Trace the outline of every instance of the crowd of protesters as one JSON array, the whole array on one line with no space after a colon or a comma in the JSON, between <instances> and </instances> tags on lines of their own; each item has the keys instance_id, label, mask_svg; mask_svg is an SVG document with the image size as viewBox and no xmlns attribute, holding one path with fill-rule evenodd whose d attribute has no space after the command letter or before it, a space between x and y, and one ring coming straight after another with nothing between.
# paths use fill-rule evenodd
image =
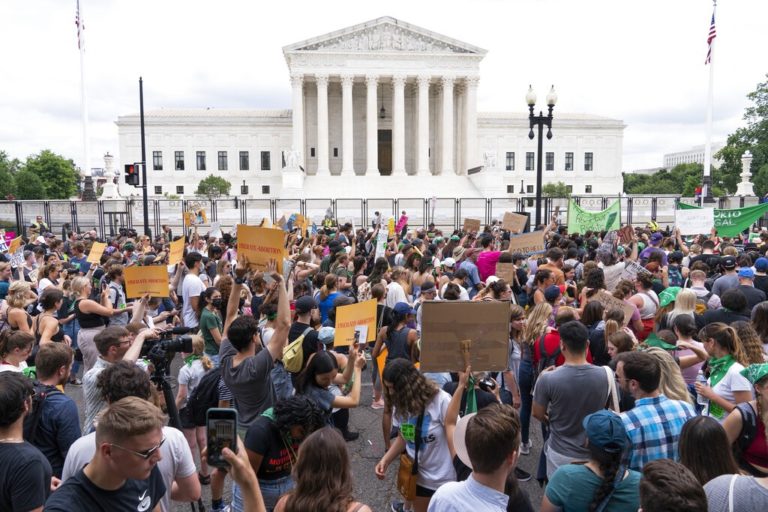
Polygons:
<instances>
[{"instance_id":1,"label":"crowd of protesters","mask_svg":"<svg viewBox=\"0 0 768 512\"><path fill-rule=\"evenodd\" d=\"M514 236L496 221L475 231L410 228L404 211L390 229L378 213L371 226L338 225L328 217L319 230L284 227L286 258L259 268L237 251L237 233L203 234L203 228L186 231L182 260L169 265L171 229L153 238L127 230L101 241L95 231L71 232L61 241L38 217L15 254L3 253L0 269L0 511L171 510L171 501L198 503L202 486L211 485L210 511L371 511L354 489L354 479L379 477L396 483L404 498L388 505L394 511L685 511L768 510L768 232L759 239L719 237L715 231L689 238L655 224L613 232L568 233L555 216L542 230L544 252L524 255L509 249ZM503 372L424 373L419 368L426 301L504 302L509 304L509 351ZM348 445L360 437L349 425L365 389L371 393L371 408L380 412L384 451L368 475L352 474ZM212 405L238 410L238 453L224 449L227 469L207 465L204 399ZM192 335L192 351L179 354L172 373L178 384L172 405L156 387L157 363L146 352L167 329L181 326ZM375 342L335 347L337 308L372 299L377 302ZM126 297L125 267L154 265L168 269L168 297ZM520 482L535 479L545 488L542 503L532 503ZM516 467L521 457L539 458L535 476ZM66 386L83 386L84 408L67 395ZM531 427L541 428L544 446L533 448ZM100 258L89 258L94 241L108 244ZM232 501L224 502L226 480L232 480ZM385 248L378 246L379 231L389 231ZM178 410L179 425L168 425L172 410Z\"/></svg>"}]
</instances>

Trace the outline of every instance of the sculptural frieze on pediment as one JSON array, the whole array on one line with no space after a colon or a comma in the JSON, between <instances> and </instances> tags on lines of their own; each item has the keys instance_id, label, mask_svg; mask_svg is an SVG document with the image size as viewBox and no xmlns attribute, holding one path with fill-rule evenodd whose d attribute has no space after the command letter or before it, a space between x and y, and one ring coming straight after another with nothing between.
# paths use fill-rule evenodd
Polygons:
<instances>
[{"instance_id":1,"label":"sculptural frieze on pediment","mask_svg":"<svg viewBox=\"0 0 768 512\"><path fill-rule=\"evenodd\" d=\"M395 25L380 25L309 45L298 49L304 51L322 51L326 50L372 52L387 52L391 51L414 52L443 53L473 53L469 50Z\"/></svg>"}]
</instances>

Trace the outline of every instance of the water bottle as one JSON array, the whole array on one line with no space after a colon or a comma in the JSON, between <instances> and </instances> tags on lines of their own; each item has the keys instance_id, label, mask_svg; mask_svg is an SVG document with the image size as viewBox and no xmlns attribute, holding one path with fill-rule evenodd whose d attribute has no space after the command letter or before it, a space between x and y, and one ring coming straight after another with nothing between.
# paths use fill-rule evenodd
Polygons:
<instances>
[{"instance_id":1,"label":"water bottle","mask_svg":"<svg viewBox=\"0 0 768 512\"><path fill-rule=\"evenodd\" d=\"M708 405L709 400L701 395L697 393L697 403L705 409ZM696 378L696 382L700 382L704 385L707 385L707 379L704 374L702 370L699 370Z\"/></svg>"}]
</instances>

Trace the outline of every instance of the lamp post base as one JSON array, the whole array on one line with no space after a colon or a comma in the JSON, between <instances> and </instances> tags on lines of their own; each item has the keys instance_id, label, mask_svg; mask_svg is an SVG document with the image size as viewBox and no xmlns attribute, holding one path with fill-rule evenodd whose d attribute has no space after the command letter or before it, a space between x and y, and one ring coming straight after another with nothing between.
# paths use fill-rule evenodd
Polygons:
<instances>
[{"instance_id":1,"label":"lamp post base","mask_svg":"<svg viewBox=\"0 0 768 512\"><path fill-rule=\"evenodd\" d=\"M716 200L712 194L712 181L711 176L703 176L703 186L705 193L702 198L702 203L712 204L716 202Z\"/></svg>"}]
</instances>

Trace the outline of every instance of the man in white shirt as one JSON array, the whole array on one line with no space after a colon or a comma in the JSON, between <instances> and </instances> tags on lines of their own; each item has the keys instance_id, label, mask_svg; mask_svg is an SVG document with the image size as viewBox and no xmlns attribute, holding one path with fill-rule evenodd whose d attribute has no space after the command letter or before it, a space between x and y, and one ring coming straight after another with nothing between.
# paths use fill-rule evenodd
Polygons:
<instances>
[{"instance_id":1,"label":"man in white shirt","mask_svg":"<svg viewBox=\"0 0 768 512\"><path fill-rule=\"evenodd\" d=\"M188 268L188 272L183 281L182 286L182 299L183 303L182 318L185 327L194 328L198 327L199 321L197 314L200 296L205 290L205 286L199 276L202 270L202 255L195 252L190 252L185 258L185 264Z\"/></svg>"}]
</instances>

